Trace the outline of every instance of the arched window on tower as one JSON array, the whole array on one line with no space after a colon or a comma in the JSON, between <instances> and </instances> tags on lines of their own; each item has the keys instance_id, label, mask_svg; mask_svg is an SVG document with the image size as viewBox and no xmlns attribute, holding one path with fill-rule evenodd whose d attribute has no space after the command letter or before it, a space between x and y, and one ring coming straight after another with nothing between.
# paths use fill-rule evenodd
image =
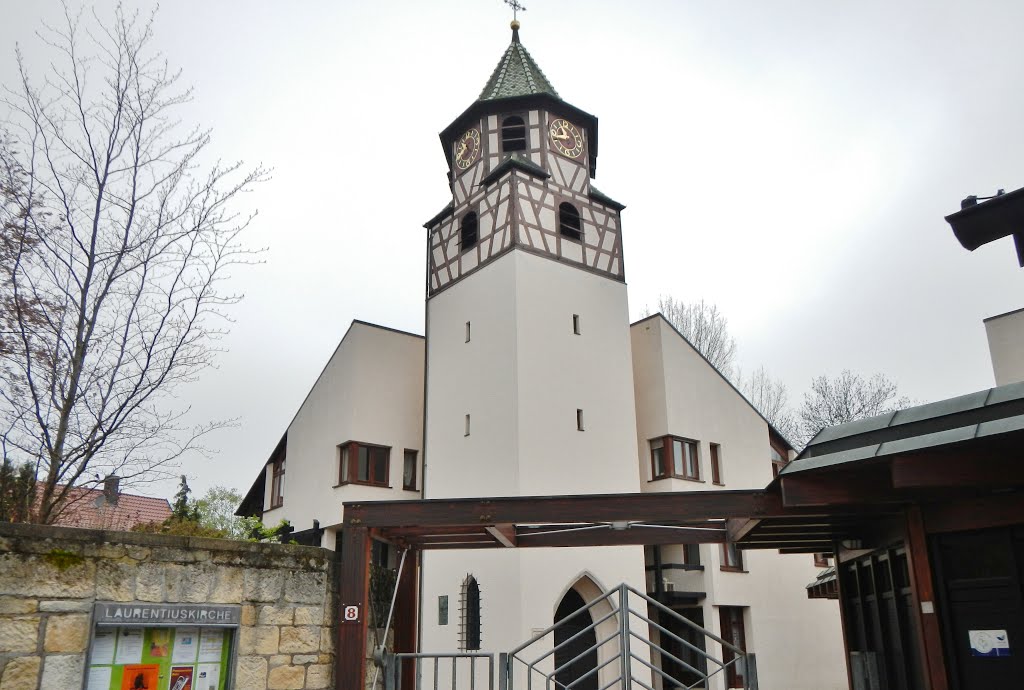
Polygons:
<instances>
[{"instance_id":1,"label":"arched window on tower","mask_svg":"<svg viewBox=\"0 0 1024 690\"><path fill-rule=\"evenodd\" d=\"M460 251L465 251L475 246L478 240L478 225L477 214L474 212L469 212L463 216L461 223L460 234Z\"/></svg>"},{"instance_id":2,"label":"arched window on tower","mask_svg":"<svg viewBox=\"0 0 1024 690\"><path fill-rule=\"evenodd\" d=\"M507 153L526 149L526 127L523 118L519 116L510 116L505 118L502 122L501 135L502 133L502 151Z\"/></svg>"},{"instance_id":3,"label":"arched window on tower","mask_svg":"<svg viewBox=\"0 0 1024 690\"><path fill-rule=\"evenodd\" d=\"M463 582L461 594L460 636L462 650L479 650L481 646L481 616L480 593L479 585L474 576L468 574Z\"/></svg>"},{"instance_id":4,"label":"arched window on tower","mask_svg":"<svg viewBox=\"0 0 1024 690\"><path fill-rule=\"evenodd\" d=\"M559 231L561 235L576 241L582 241L581 219L578 211L571 203L564 202L559 205Z\"/></svg>"}]
</instances>

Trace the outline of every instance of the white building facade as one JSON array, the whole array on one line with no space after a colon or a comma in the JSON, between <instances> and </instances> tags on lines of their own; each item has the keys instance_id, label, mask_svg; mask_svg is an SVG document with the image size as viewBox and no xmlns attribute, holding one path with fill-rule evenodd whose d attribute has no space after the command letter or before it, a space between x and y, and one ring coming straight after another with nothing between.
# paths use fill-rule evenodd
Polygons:
<instances>
[{"instance_id":1,"label":"white building facade","mask_svg":"<svg viewBox=\"0 0 1024 690\"><path fill-rule=\"evenodd\" d=\"M478 100L441 133L450 168L452 202L428 223L426 339L355 321L308 396L247 497L240 512L263 515L265 524L285 518L302 534L314 534L329 549L334 547L343 501L503 496L529 496L760 488L772 481L773 465L788 461L789 446L736 390L659 315L629 325L620 204L592 187L597 155L597 119L562 100L519 41L516 24L513 39ZM476 649L504 653L552 624L565 597L588 602L624 581L757 655L761 688L816 690L847 687L839 615L835 601L808 600L803 588L819 573L811 557L739 552L713 545L442 551L424 552L420 588L420 648L431 651ZM480 621L467 626L465 608L470 589L479 602ZM716 690L736 685L737 679L719 673L707 687Z\"/></svg>"}]
</instances>

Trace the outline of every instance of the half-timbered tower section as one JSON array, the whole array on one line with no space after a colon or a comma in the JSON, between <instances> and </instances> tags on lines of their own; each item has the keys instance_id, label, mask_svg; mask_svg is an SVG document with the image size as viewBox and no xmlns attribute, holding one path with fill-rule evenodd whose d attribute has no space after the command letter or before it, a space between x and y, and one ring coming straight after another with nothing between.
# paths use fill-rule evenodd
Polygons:
<instances>
[{"instance_id":1,"label":"half-timbered tower section","mask_svg":"<svg viewBox=\"0 0 1024 690\"><path fill-rule=\"evenodd\" d=\"M449 165L452 200L445 210L428 223L427 341L424 496L430 498L549 495L639 491L635 416L627 302L620 229L620 205L592 187L597 155L597 119L563 100L520 42L515 24L512 40L477 100L440 134ZM585 598L625 580L641 590L645 584L642 548L617 546L550 553L507 551L494 553L430 552L423 559L423 648L508 650L551 625L560 601L574 588ZM468 614L466 582L471 582L480 621ZM447 619L437 614L444 602L452 609ZM579 582L598 583L589 589Z\"/></svg>"},{"instance_id":2,"label":"half-timbered tower section","mask_svg":"<svg viewBox=\"0 0 1024 690\"><path fill-rule=\"evenodd\" d=\"M620 223L622 206L592 186L597 154L597 118L562 100L521 43L515 30L512 41L477 101L440 134L449 165L453 201L428 223L430 255L428 294L432 296L515 247L577 266L620 281L624 280Z\"/></svg>"}]
</instances>

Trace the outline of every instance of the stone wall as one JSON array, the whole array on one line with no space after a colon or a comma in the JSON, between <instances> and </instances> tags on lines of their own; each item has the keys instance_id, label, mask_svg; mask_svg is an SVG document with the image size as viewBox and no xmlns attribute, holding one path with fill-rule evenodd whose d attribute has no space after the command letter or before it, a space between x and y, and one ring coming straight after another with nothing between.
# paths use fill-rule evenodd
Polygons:
<instances>
[{"instance_id":1,"label":"stone wall","mask_svg":"<svg viewBox=\"0 0 1024 690\"><path fill-rule=\"evenodd\" d=\"M241 604L233 687L239 690L319 690L333 687L334 637L332 608L336 597L336 557L333 552L310 547L0 523L0 690L40 690L83 687L93 605L95 601Z\"/></svg>"}]
</instances>

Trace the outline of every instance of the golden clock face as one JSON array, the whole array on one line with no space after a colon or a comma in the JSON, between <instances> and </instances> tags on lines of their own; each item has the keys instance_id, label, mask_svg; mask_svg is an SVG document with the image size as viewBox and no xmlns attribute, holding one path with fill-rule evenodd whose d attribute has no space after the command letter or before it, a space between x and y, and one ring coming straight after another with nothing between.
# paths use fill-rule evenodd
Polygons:
<instances>
[{"instance_id":1,"label":"golden clock face","mask_svg":"<svg viewBox=\"0 0 1024 690\"><path fill-rule=\"evenodd\" d=\"M464 170L471 166L477 159L480 153L480 134L479 130L475 128L471 128L455 143L455 161L456 165L460 170Z\"/></svg>"},{"instance_id":2,"label":"golden clock face","mask_svg":"<svg viewBox=\"0 0 1024 690\"><path fill-rule=\"evenodd\" d=\"M581 133L573 124L566 120L560 118L552 121L549 130L549 136L553 146L558 152L571 158L576 158L583 152L583 139Z\"/></svg>"}]
</instances>

